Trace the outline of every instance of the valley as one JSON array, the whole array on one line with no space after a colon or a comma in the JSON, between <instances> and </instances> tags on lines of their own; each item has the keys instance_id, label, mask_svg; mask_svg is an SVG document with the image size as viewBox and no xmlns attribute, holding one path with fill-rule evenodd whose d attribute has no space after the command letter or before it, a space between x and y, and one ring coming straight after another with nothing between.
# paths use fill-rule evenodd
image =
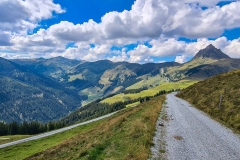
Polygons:
<instances>
[{"instance_id":1,"label":"valley","mask_svg":"<svg viewBox=\"0 0 240 160\"><path fill-rule=\"evenodd\" d=\"M160 155L172 158L181 157L181 155L196 157L195 152L186 155L184 151L178 152L185 141L197 141L198 138L187 140L186 128L182 127L184 135L179 135L176 125L170 126L172 121L178 117L172 118L177 108L171 109L173 105L179 108L183 102L179 99L166 109L168 114L162 118L163 124L159 125L157 120L163 104L166 106L171 104L168 98L176 99L171 92L178 91L177 96L185 99L217 121L232 129L235 133L239 133L239 104L238 92L239 86L236 80L239 79L239 59L233 59L225 56L223 52L212 45L199 51L191 61L181 64L173 62L161 63L150 63L142 64L123 62L113 62L106 60L91 62L72 60L61 57L46 59L16 59L12 60L0 59L0 107L1 111L0 116L0 123L1 133L11 135L14 123L35 122L39 121L41 128L45 128L44 133L35 135L25 139L22 135L14 137L13 142L8 145L6 140L0 147L0 159L16 159L16 155L21 159L75 159L102 159L106 158L113 159L146 159L150 157L153 137L156 127L165 128L169 135L166 143L162 143ZM174 139L182 142L180 146L171 141L174 135L180 136ZM219 98L222 94L221 104L219 106ZM14 122L6 126L4 122ZM221 142L227 150L228 146ZM100 120L103 114L105 119ZM162 136L159 140L164 141Z\"/></svg>"}]
</instances>

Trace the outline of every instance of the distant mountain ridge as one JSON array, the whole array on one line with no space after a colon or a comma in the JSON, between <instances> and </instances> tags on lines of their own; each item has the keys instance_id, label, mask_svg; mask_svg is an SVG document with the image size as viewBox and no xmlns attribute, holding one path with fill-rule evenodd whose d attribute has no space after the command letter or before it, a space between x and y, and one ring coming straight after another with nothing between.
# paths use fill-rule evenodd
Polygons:
<instances>
[{"instance_id":1,"label":"distant mountain ridge","mask_svg":"<svg viewBox=\"0 0 240 160\"><path fill-rule=\"evenodd\" d=\"M60 80L58 78L65 74L66 71L72 67L81 63L83 62L78 60L73 59L69 59L59 56L57 57L46 59L42 58L32 59L12 59L11 61L31 70L31 69L38 72L39 73L52 78Z\"/></svg>"},{"instance_id":2,"label":"distant mountain ridge","mask_svg":"<svg viewBox=\"0 0 240 160\"><path fill-rule=\"evenodd\" d=\"M219 49L216 48L211 44L209 45L205 48L201 50L194 56L192 60L201 58L202 59L207 58L220 60L221 59L225 59L230 58L229 56L224 53Z\"/></svg>"}]
</instances>

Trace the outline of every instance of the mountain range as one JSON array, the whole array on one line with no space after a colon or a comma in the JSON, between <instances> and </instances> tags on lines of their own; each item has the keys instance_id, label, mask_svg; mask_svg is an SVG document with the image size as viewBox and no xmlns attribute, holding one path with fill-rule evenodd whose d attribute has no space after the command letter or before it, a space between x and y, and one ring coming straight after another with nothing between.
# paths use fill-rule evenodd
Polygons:
<instances>
[{"instance_id":1,"label":"mountain range","mask_svg":"<svg viewBox=\"0 0 240 160\"><path fill-rule=\"evenodd\" d=\"M216 49L213 45L209 45L204 49L200 50L191 61L181 64L174 62L141 64L124 62L112 62L108 60L102 60L94 62L90 62L67 59L62 57L58 57L47 59L42 58L34 59L20 59L8 60L0 58L0 121L7 121L5 122L15 121L19 122L37 120L37 121L46 122L60 118L68 114L83 105L97 99L105 97L111 94L116 94L128 89L150 88L168 82L173 82L185 79L194 79L201 80L221 73L240 68L240 60L230 58L219 49Z\"/></svg>"}]
</instances>

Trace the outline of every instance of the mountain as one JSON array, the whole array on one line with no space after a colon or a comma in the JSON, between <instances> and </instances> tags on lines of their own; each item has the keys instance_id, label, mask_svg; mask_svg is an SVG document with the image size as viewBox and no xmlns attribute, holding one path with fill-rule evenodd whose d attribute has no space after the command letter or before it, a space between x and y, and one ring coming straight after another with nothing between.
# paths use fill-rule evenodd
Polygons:
<instances>
[{"instance_id":1,"label":"mountain","mask_svg":"<svg viewBox=\"0 0 240 160\"><path fill-rule=\"evenodd\" d=\"M69 88L78 90L79 95L84 95L89 97L88 101L96 100L96 99L104 97L110 94L118 93L123 90L132 85L142 80L141 76L146 75L151 76L155 76L159 74L161 69L174 66L178 66L179 64L175 62L157 63L152 63L142 64L123 62L112 62L108 60L101 60L94 62L87 62L67 59L62 57L54 57L56 58L45 59L41 58L37 59L16 59L12 61L21 65L29 69L33 69L39 73L50 78L52 78L56 81L61 82L61 84Z\"/></svg>"},{"instance_id":2,"label":"mountain","mask_svg":"<svg viewBox=\"0 0 240 160\"><path fill-rule=\"evenodd\" d=\"M229 56L224 53L219 49L216 48L211 44L209 45L205 48L201 50L194 56L192 60L199 59L204 59L206 58L215 59L217 60L230 58Z\"/></svg>"},{"instance_id":3,"label":"mountain","mask_svg":"<svg viewBox=\"0 0 240 160\"><path fill-rule=\"evenodd\" d=\"M0 121L10 122L15 121L20 122L38 120L36 121L46 122L52 120L58 119L66 115L70 112L81 106L81 100L84 100L84 97L80 97L74 90L67 89L59 83L38 73L34 71L2 58L0 58Z\"/></svg>"},{"instance_id":4,"label":"mountain","mask_svg":"<svg viewBox=\"0 0 240 160\"><path fill-rule=\"evenodd\" d=\"M240 68L240 60L231 58L224 53L219 49L215 48L214 46L210 44L210 45L203 49L198 52L192 59L192 60L181 65L182 66L171 67L166 70L164 74L168 77L170 81L177 81L180 79L184 79L186 78L202 80L213 76L219 74Z\"/></svg>"},{"instance_id":5,"label":"mountain","mask_svg":"<svg viewBox=\"0 0 240 160\"><path fill-rule=\"evenodd\" d=\"M92 100L104 97L110 94L118 93L123 90L132 85L142 80L141 76L148 74L148 75L153 76L160 74L161 69L174 66L178 66L179 64L175 62L159 63L152 63L142 64L123 62L113 62L106 60L102 60L94 62L86 62L78 65L74 67L67 71L67 75L63 76L66 78L62 81L71 87L77 88L80 92L81 95L88 95L90 101Z\"/></svg>"},{"instance_id":6,"label":"mountain","mask_svg":"<svg viewBox=\"0 0 240 160\"><path fill-rule=\"evenodd\" d=\"M72 59L68 59L63 57L58 56L60 57L56 57L48 59L41 58L33 59L15 59L11 60L11 61L21 65L22 66L29 69L33 69L39 73L44 75L48 77L56 79L57 81L61 81L62 76L64 75L66 71L72 67L81 63L83 62L81 61Z\"/></svg>"},{"instance_id":7,"label":"mountain","mask_svg":"<svg viewBox=\"0 0 240 160\"><path fill-rule=\"evenodd\" d=\"M177 96L186 100L193 104L196 107L202 110L211 116L215 119L232 128L240 134L240 93L239 91L240 85L238 80L240 79L240 69L233 71L217 75L213 77L197 83L187 88L182 90Z\"/></svg>"}]
</instances>

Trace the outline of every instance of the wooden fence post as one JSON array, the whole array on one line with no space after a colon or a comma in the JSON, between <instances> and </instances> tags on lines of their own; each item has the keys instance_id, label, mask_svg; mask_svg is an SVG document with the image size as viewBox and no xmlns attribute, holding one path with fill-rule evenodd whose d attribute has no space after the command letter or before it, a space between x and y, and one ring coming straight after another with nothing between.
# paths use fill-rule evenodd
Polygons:
<instances>
[{"instance_id":1,"label":"wooden fence post","mask_svg":"<svg viewBox=\"0 0 240 160\"><path fill-rule=\"evenodd\" d=\"M221 109L222 97L222 93L220 96L219 109Z\"/></svg>"}]
</instances>

